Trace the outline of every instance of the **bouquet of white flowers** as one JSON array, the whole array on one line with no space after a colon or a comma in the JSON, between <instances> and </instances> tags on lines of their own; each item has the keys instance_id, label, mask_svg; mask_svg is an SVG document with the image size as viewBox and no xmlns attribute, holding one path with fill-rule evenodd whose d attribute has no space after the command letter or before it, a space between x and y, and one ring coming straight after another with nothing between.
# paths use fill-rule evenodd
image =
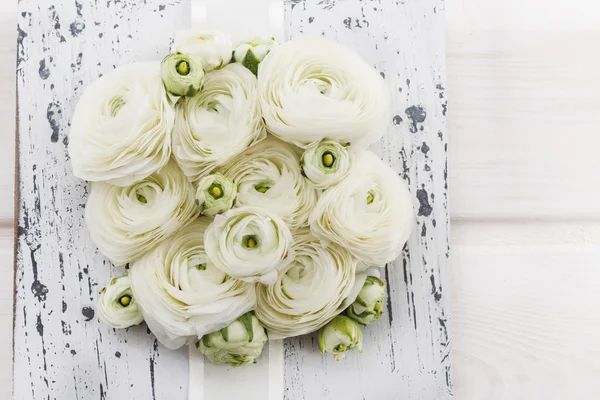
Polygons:
<instances>
[{"instance_id":1,"label":"bouquet of white flowers","mask_svg":"<svg viewBox=\"0 0 600 400\"><path fill-rule=\"evenodd\" d=\"M117 68L89 86L78 102L71 128L69 147L74 175L91 182L85 218L92 238L101 252L116 265L129 265L126 275L114 278L99 295L99 318L114 328L126 328L144 321L160 342L171 350L190 343L212 362L240 366L255 362L268 339L280 339L320 331L320 349L341 360L346 350L362 349L362 326L376 322L385 309L385 285L370 267L382 267L399 256L414 226L413 200L404 181L367 147L382 136L388 122L389 106L387 91L381 77L350 48L322 39L302 39L280 44L271 39L254 38L235 44L227 34L191 30L177 34L170 52L161 63L136 63Z\"/></svg>"}]
</instances>

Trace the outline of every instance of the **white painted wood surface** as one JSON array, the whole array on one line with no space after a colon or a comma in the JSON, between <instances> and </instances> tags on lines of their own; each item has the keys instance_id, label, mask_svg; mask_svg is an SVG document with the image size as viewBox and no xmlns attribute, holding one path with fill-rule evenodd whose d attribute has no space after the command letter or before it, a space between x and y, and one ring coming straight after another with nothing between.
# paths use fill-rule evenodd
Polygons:
<instances>
[{"instance_id":1,"label":"white painted wood surface","mask_svg":"<svg viewBox=\"0 0 600 400\"><path fill-rule=\"evenodd\" d=\"M384 76L392 97L392 117L388 131L377 151L403 176L409 180L418 213L418 225L410 240L405 258L389 264L384 277L389 289L387 319L363 330L365 341L363 354L351 354L342 363L319 355L316 335L285 340L285 376L286 398L295 399L450 399L451 393L449 316L446 308L447 292L442 289L447 277L448 234L446 168L447 136L445 86L445 38L444 3L439 0L422 0L417 2L377 1L291 1L288 18L292 38L302 35L323 35L351 45Z\"/></svg>"},{"instance_id":2,"label":"white painted wood surface","mask_svg":"<svg viewBox=\"0 0 600 400\"><path fill-rule=\"evenodd\" d=\"M0 282L0 360L12 360L13 298L14 251L13 204L15 159L14 145L15 141L16 88L15 76L16 54L16 22L17 4L16 0L7 2L0 9L0 118L1 125L0 136L2 147L0 154L0 274L2 278ZM2 362L0 366L0 400L8 400L12 398L12 367L9 362Z\"/></svg>"},{"instance_id":3,"label":"white painted wood surface","mask_svg":"<svg viewBox=\"0 0 600 400\"><path fill-rule=\"evenodd\" d=\"M587 159L588 167L581 163L580 152L599 146L599 125L587 107L592 98L582 93L600 93L600 81L596 79L598 56L589 50L600 35L600 3L594 0L574 0L567 2L552 0L446 0L450 139L450 207L453 218L451 255L453 334L453 369L455 398L471 400L534 400L586 398L600 398L596 375L590 378L587 371L595 371L598 356L597 339L600 335L596 298L590 301L589 294L600 291L600 267L594 250L600 243L599 203L594 201L594 183L599 167L595 158ZM5 0L0 11L0 111L2 146L0 174L13 170L15 31L17 21L16 0ZM10 360L12 312L12 219L13 183L9 176L2 175L0 182L0 214L2 259L0 263L5 279L0 281L0 358ZM543 101L552 94L552 84L560 86L562 96L570 99L569 112L558 112ZM11 363L2 363L0 367L0 400L10 399ZM585 144L578 147L576 141L566 143L567 152L548 144L561 139L564 132L585 138ZM530 79L528 65L543 53L548 62L538 68L548 79ZM520 207L547 210L542 216L523 221ZM535 44L524 51L520 41L512 41L513 46L497 47L511 37ZM573 198L558 190L564 182L572 182L576 192ZM578 220L572 218L574 200L587 207ZM526 151L517 144L531 135L540 139ZM506 165L512 165L522 178L513 181L504 173ZM556 37L562 38L561 48L569 54L551 53L552 44ZM573 311L556 310L559 299L569 299ZM558 197L545 197L527 189L531 184ZM470 180L471 173L488 174L477 184ZM562 180L549 179L545 171L562 174ZM563 255L559 257L543 256L559 247ZM565 362L583 375L572 374L568 368L560 368ZM523 120L531 114L533 119L524 130ZM527 102L520 101L524 95L534 96ZM537 158L537 165L531 162L529 155ZM514 293L520 294L515 306ZM565 169L557 167L557 159ZM576 279L582 273L585 280Z\"/></svg>"},{"instance_id":4,"label":"white painted wood surface","mask_svg":"<svg viewBox=\"0 0 600 400\"><path fill-rule=\"evenodd\" d=\"M187 352L183 349L177 352L163 350L144 326L118 331L98 322L95 304L100 290L119 270L112 267L99 254L89 238L83 219L86 185L71 175L66 151L68 124L75 104L85 85L116 65L142 59L158 59L167 52L175 21L185 21L188 16L184 5L163 6L159 3L110 1L99 3L64 1L51 2L20 1L18 14L17 83L20 95L19 114L19 140L20 204L17 217L18 222L14 346L14 399L27 399L43 397L64 399L119 398L143 399L184 398L187 391Z\"/></svg>"},{"instance_id":5,"label":"white painted wood surface","mask_svg":"<svg viewBox=\"0 0 600 400\"><path fill-rule=\"evenodd\" d=\"M600 145L598 112L600 104L599 56L595 45L600 37L600 3L592 0L554 1L532 0L447 0L450 146L450 210L453 217L451 271L453 330L453 373L456 399L515 400L552 400L600 398L600 387L598 383L600 322L598 315L598 293L600 289L600 203L594 200L599 192L600 161L594 150Z\"/></svg>"},{"instance_id":6,"label":"white painted wood surface","mask_svg":"<svg viewBox=\"0 0 600 400\"><path fill-rule=\"evenodd\" d=\"M517 400L536 400L595 399L600 397L600 384L597 378L600 373L600 284L600 223L564 223L546 222L530 226L517 226L513 223L471 223L455 224L456 240L469 245L454 246L452 264L454 270L452 283L458 282L453 288L453 368L456 399Z\"/></svg>"},{"instance_id":7,"label":"white painted wood surface","mask_svg":"<svg viewBox=\"0 0 600 400\"><path fill-rule=\"evenodd\" d=\"M87 185L71 175L67 152L68 128L77 99L87 84L117 65L141 59L160 59L168 50L170 35L189 24L189 2L152 1L87 3L69 0L24 0L19 3L17 82L19 94L19 193L14 343L14 399L38 398L184 399L188 390L186 351L172 352L163 348L143 326L119 332L99 323L94 310L99 291L119 269L111 266L96 250L82 221ZM344 1L292 1L285 3L289 37L324 36L352 46L384 76L393 98L388 134L375 149L408 181L413 192L418 225L402 259L389 265L384 277L389 291L387 318L365 329L364 354L352 353L342 363L318 354L315 336L286 340L282 363L266 353L255 369L232 370L203 364L204 400L232 398L242 390L248 399L265 399L276 383L285 388L285 399L424 399L439 400L451 398L449 315L444 287L448 250L446 102L445 98L444 13L442 0L424 0L416 3ZM282 399L282 394L273 394L268 400ZM274 371L272 365L286 365Z\"/></svg>"},{"instance_id":8,"label":"white painted wood surface","mask_svg":"<svg viewBox=\"0 0 600 400\"><path fill-rule=\"evenodd\" d=\"M600 2L592 0L552 1L534 0L448 0L448 56L451 146L450 181L453 188L450 192L451 213L454 219L492 219L579 220L600 219L600 202L590 200L600 196L600 160L596 151L600 143L600 58L597 50L600 39Z\"/></svg>"}]
</instances>

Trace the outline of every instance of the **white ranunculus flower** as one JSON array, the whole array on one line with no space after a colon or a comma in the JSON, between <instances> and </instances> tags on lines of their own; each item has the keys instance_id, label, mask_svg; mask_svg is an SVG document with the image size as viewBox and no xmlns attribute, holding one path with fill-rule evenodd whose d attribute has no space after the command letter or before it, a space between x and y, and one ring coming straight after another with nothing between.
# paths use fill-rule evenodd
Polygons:
<instances>
[{"instance_id":1,"label":"white ranunculus flower","mask_svg":"<svg viewBox=\"0 0 600 400\"><path fill-rule=\"evenodd\" d=\"M199 209L195 201L195 188L185 177L174 161L170 161L166 166L141 181L125 187L114 186L103 182L93 182L85 211L86 222L92 238L102 253L116 265L121 265L132 261L149 251L163 240L183 227L199 215Z\"/></svg>"},{"instance_id":2,"label":"white ranunculus flower","mask_svg":"<svg viewBox=\"0 0 600 400\"><path fill-rule=\"evenodd\" d=\"M291 247L293 240L290 230L280 217L273 213L262 208L254 207L243 207L230 210L224 214L216 216L214 221L206 231L205 240L206 251L210 260L221 270L232 277L248 282L274 283L277 278L277 270L283 267L293 259L293 251Z\"/></svg>"},{"instance_id":3,"label":"white ranunculus flower","mask_svg":"<svg viewBox=\"0 0 600 400\"><path fill-rule=\"evenodd\" d=\"M176 98L172 99L176 102L179 96L193 96L203 87L205 73L201 61L196 57L188 54L178 53L171 53L165 57L161 63L161 78L166 89L169 94Z\"/></svg>"},{"instance_id":4,"label":"white ranunculus flower","mask_svg":"<svg viewBox=\"0 0 600 400\"><path fill-rule=\"evenodd\" d=\"M301 147L306 147L323 139L329 139L344 143L348 143L361 149L380 139L385 131L389 118L389 95L383 80L380 75L351 49L335 42L322 39L297 39L283 44L273 49L261 64L259 71L259 89L261 105L268 131L286 141L291 142Z\"/></svg>"},{"instance_id":5,"label":"white ranunculus flower","mask_svg":"<svg viewBox=\"0 0 600 400\"><path fill-rule=\"evenodd\" d=\"M264 328L253 313L250 312L243 315L234 321L225 328L202 337L196 344L197 349L203 354L212 362L216 364L227 364L233 367L240 367L252 363L256 363L268 338Z\"/></svg>"},{"instance_id":6,"label":"white ranunculus flower","mask_svg":"<svg viewBox=\"0 0 600 400\"><path fill-rule=\"evenodd\" d=\"M363 335L359 324L355 321L348 317L343 315L339 315L326 325L319 334L319 342L321 354L331 353L336 361L342 360L345 356L346 351L357 349L361 354L363 345Z\"/></svg>"},{"instance_id":7,"label":"white ranunculus flower","mask_svg":"<svg viewBox=\"0 0 600 400\"><path fill-rule=\"evenodd\" d=\"M212 216L225 212L232 208L237 194L237 190L235 184L229 179L220 174L213 174L201 179L198 184L196 195L196 199L203 215Z\"/></svg>"},{"instance_id":8,"label":"white ranunculus flower","mask_svg":"<svg viewBox=\"0 0 600 400\"><path fill-rule=\"evenodd\" d=\"M130 269L131 284L134 296L142 310L146 323L161 343L168 348L175 349L189 342L195 342L200 337L228 326L231 322L255 307L256 296L254 286L232 278L215 267L206 254L203 236L212 219L207 217L201 217L172 237L163 242L151 252L131 264Z\"/></svg>"},{"instance_id":9,"label":"white ranunculus flower","mask_svg":"<svg viewBox=\"0 0 600 400\"><path fill-rule=\"evenodd\" d=\"M337 185L324 192L309 219L309 223L314 234L324 240L334 242L349 250L355 257L369 266L381 266L397 258L400 254L413 228L415 217L412 199L407 186L391 168L385 164L372 152L366 151L357 160L349 175Z\"/></svg>"},{"instance_id":10,"label":"white ranunculus flower","mask_svg":"<svg viewBox=\"0 0 600 400\"><path fill-rule=\"evenodd\" d=\"M325 246L305 228L294 233L294 261L281 270L275 283L268 285L257 285L257 304L256 315L268 331L271 338L284 338L311 333L321 328L337 315L341 313L347 304L354 302L358 292L354 290L356 279L355 274L357 261L348 251L333 243ZM362 286L366 276L358 278L358 291Z\"/></svg>"},{"instance_id":11,"label":"white ranunculus flower","mask_svg":"<svg viewBox=\"0 0 600 400\"><path fill-rule=\"evenodd\" d=\"M250 205L265 208L281 217L290 227L293 231L306 224L307 219L317 200L317 191L303 178L300 166L300 159L301 151L292 145L281 141L273 137L269 138L251 147L229 164L219 170L224 175L233 180L237 186L238 194L236 202L238 206Z\"/></svg>"},{"instance_id":12,"label":"white ranunculus flower","mask_svg":"<svg viewBox=\"0 0 600 400\"><path fill-rule=\"evenodd\" d=\"M160 63L134 63L117 68L92 83L78 101L73 118L69 138L69 150L74 176L90 181L106 181L114 185L126 186L146 177L162 167L168 162L171 152L171 135L174 123L174 111L168 100L160 75Z\"/></svg>"},{"instance_id":13,"label":"white ranunculus flower","mask_svg":"<svg viewBox=\"0 0 600 400\"><path fill-rule=\"evenodd\" d=\"M253 74L258 75L258 66L264 59L273 47L277 46L279 44L273 39L269 39L255 38L251 40L241 42L235 47L234 54L234 61L240 63L250 70Z\"/></svg>"},{"instance_id":14,"label":"white ranunculus flower","mask_svg":"<svg viewBox=\"0 0 600 400\"><path fill-rule=\"evenodd\" d=\"M349 172L353 162L354 154L349 151L347 147L334 141L325 140L306 149L302 157L302 169L309 182L315 187L319 189L326 189L342 180Z\"/></svg>"},{"instance_id":15,"label":"white ranunculus flower","mask_svg":"<svg viewBox=\"0 0 600 400\"><path fill-rule=\"evenodd\" d=\"M259 104L257 100L257 79L249 70L239 64L230 64L221 70L206 74L204 89L195 96L187 98L178 107L175 128L173 136L173 153L177 161L190 180L196 181L209 174L214 168L224 164L250 146L266 137Z\"/></svg>"},{"instance_id":16,"label":"white ranunculus flower","mask_svg":"<svg viewBox=\"0 0 600 400\"><path fill-rule=\"evenodd\" d=\"M144 320L138 304L132 294L131 285L129 276L120 276L122 277L113 278L109 285L102 290L100 298L98 302L98 314L100 319L108 325L114 328L127 328L131 326L139 324Z\"/></svg>"},{"instance_id":17,"label":"white ranunculus flower","mask_svg":"<svg viewBox=\"0 0 600 400\"><path fill-rule=\"evenodd\" d=\"M171 53L185 53L193 55L201 59L206 73L221 68L230 63L233 51L233 45L231 37L227 34L219 32L212 32L193 29L176 32L174 42L171 48Z\"/></svg>"},{"instance_id":18,"label":"white ranunculus flower","mask_svg":"<svg viewBox=\"0 0 600 400\"><path fill-rule=\"evenodd\" d=\"M383 310L385 298L385 285L377 276L368 276L366 279L364 284L354 302L348 307L347 312L348 317L364 325L367 325L376 322L383 314Z\"/></svg>"}]
</instances>

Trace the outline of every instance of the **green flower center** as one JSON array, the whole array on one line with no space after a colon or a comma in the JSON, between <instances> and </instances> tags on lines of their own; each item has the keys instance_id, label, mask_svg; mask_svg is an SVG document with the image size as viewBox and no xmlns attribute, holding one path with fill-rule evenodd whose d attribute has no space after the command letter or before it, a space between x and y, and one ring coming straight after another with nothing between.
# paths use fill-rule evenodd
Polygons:
<instances>
[{"instance_id":1,"label":"green flower center","mask_svg":"<svg viewBox=\"0 0 600 400\"><path fill-rule=\"evenodd\" d=\"M324 95L328 95L330 91L332 85L330 80L326 78L318 78L318 86L320 93Z\"/></svg>"},{"instance_id":2,"label":"green flower center","mask_svg":"<svg viewBox=\"0 0 600 400\"><path fill-rule=\"evenodd\" d=\"M131 302L131 296L127 295L125 295L119 298L119 302L123 307L127 307Z\"/></svg>"},{"instance_id":3,"label":"green flower center","mask_svg":"<svg viewBox=\"0 0 600 400\"><path fill-rule=\"evenodd\" d=\"M249 249L253 249L259 246L258 240L256 236L254 235L246 235L248 236L244 236L242 243L245 248Z\"/></svg>"},{"instance_id":4,"label":"green flower center","mask_svg":"<svg viewBox=\"0 0 600 400\"><path fill-rule=\"evenodd\" d=\"M206 270L206 264L202 263L204 264L200 264L196 265L196 269L199 270L203 271Z\"/></svg>"},{"instance_id":5,"label":"green flower center","mask_svg":"<svg viewBox=\"0 0 600 400\"><path fill-rule=\"evenodd\" d=\"M264 194L265 193L270 189L270 187L265 185L258 185L256 186L255 187L256 191L257 191Z\"/></svg>"},{"instance_id":6,"label":"green flower center","mask_svg":"<svg viewBox=\"0 0 600 400\"><path fill-rule=\"evenodd\" d=\"M336 346L335 345L334 350L336 352L342 352L346 351L348 347L344 344L340 344Z\"/></svg>"},{"instance_id":7,"label":"green flower center","mask_svg":"<svg viewBox=\"0 0 600 400\"><path fill-rule=\"evenodd\" d=\"M382 307L382 306L381 302L376 302L375 306L374 307L374 311L379 312L381 311Z\"/></svg>"},{"instance_id":8,"label":"green flower center","mask_svg":"<svg viewBox=\"0 0 600 400\"><path fill-rule=\"evenodd\" d=\"M322 157L322 162L324 166L328 168L332 167L335 161L335 157L334 156L331 152L328 151L324 153Z\"/></svg>"},{"instance_id":9,"label":"green flower center","mask_svg":"<svg viewBox=\"0 0 600 400\"><path fill-rule=\"evenodd\" d=\"M375 193L373 191L369 191L366 200L367 204L372 204L375 199Z\"/></svg>"},{"instance_id":10,"label":"green flower center","mask_svg":"<svg viewBox=\"0 0 600 400\"><path fill-rule=\"evenodd\" d=\"M208 191L213 198L215 199L219 199L224 196L224 192L221 185L216 183L214 183L209 187Z\"/></svg>"},{"instance_id":11,"label":"green flower center","mask_svg":"<svg viewBox=\"0 0 600 400\"><path fill-rule=\"evenodd\" d=\"M146 197L140 194L137 195L137 199L140 203L144 204L147 204L147 200Z\"/></svg>"},{"instance_id":12,"label":"green flower center","mask_svg":"<svg viewBox=\"0 0 600 400\"><path fill-rule=\"evenodd\" d=\"M217 113L219 113L219 107L218 109L219 103L220 102L212 100L214 101L209 101L206 105L206 109L209 111Z\"/></svg>"},{"instance_id":13,"label":"green flower center","mask_svg":"<svg viewBox=\"0 0 600 400\"><path fill-rule=\"evenodd\" d=\"M179 75L185 76L189 74L190 73L190 69L189 64L187 61L181 61L176 64L176 69Z\"/></svg>"}]
</instances>

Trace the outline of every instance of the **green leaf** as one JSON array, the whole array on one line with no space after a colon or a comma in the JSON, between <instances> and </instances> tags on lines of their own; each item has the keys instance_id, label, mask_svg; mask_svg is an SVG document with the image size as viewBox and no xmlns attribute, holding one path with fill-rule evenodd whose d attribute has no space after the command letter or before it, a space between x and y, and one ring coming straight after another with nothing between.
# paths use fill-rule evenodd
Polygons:
<instances>
[{"instance_id":1,"label":"green leaf","mask_svg":"<svg viewBox=\"0 0 600 400\"><path fill-rule=\"evenodd\" d=\"M255 55L251 48L247 52L245 57L243 61L242 60L242 65L250 70L254 75L258 75L258 66L260 62L260 61Z\"/></svg>"}]
</instances>

